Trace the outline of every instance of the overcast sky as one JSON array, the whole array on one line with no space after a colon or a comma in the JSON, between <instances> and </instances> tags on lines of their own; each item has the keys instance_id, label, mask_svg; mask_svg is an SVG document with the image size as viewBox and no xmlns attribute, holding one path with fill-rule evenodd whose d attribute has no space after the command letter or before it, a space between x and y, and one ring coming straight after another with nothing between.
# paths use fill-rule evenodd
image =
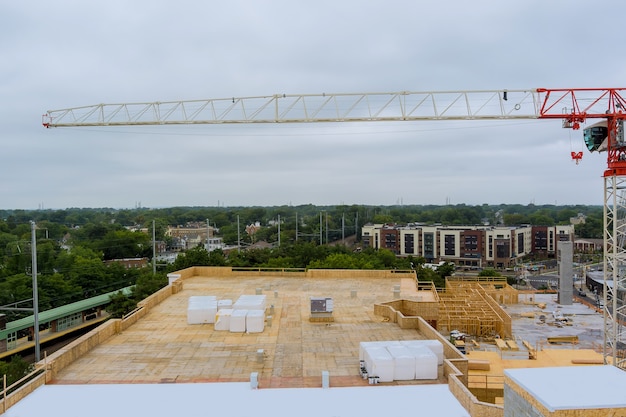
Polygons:
<instances>
[{"instance_id":1,"label":"overcast sky","mask_svg":"<svg viewBox=\"0 0 626 417\"><path fill-rule=\"evenodd\" d=\"M601 87L625 87L626 57L620 47L626 3L620 0L529 0L369 1L343 0L307 2L290 1L103 0L1 2L0 11L0 208L136 207L273 205L396 204L602 204L605 155L586 152L579 166L571 160L570 151L583 151L582 132L563 129L560 121L381 122L369 123L201 126L43 129L40 118L46 111L93 104L255 96L281 94Z\"/></svg>"}]
</instances>

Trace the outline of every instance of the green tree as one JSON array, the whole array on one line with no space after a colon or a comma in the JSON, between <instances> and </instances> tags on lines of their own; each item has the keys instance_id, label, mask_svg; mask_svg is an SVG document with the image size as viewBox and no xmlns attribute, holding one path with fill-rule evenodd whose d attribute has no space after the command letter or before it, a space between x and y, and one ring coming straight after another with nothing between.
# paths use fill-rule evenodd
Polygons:
<instances>
[{"instance_id":1,"label":"green tree","mask_svg":"<svg viewBox=\"0 0 626 417\"><path fill-rule=\"evenodd\" d=\"M323 260L315 260L311 262L308 268L313 269L361 269L361 262L356 258L350 255L346 254L331 254Z\"/></svg>"},{"instance_id":2,"label":"green tree","mask_svg":"<svg viewBox=\"0 0 626 417\"><path fill-rule=\"evenodd\" d=\"M385 268L390 268L394 266L396 262L397 258L393 252L387 249L381 249L377 251L377 257L382 264Z\"/></svg>"},{"instance_id":3,"label":"green tree","mask_svg":"<svg viewBox=\"0 0 626 417\"><path fill-rule=\"evenodd\" d=\"M178 270L188 268L194 266L210 266L210 259L208 251L202 246L198 246L188 250L183 253L179 254L173 264L173 270Z\"/></svg>"},{"instance_id":4,"label":"green tree","mask_svg":"<svg viewBox=\"0 0 626 417\"><path fill-rule=\"evenodd\" d=\"M50 275L43 275L38 278L39 309L42 311L61 306L69 303L79 298L82 298L82 288L71 281L66 279L62 274L57 273Z\"/></svg>"},{"instance_id":5,"label":"green tree","mask_svg":"<svg viewBox=\"0 0 626 417\"><path fill-rule=\"evenodd\" d=\"M164 287L168 284L168 279L165 273L152 274L148 269L144 269L136 280L136 284L132 292L132 297L136 302L140 301Z\"/></svg>"},{"instance_id":6,"label":"green tree","mask_svg":"<svg viewBox=\"0 0 626 417\"><path fill-rule=\"evenodd\" d=\"M105 260L142 257L151 252L150 239L147 234L140 232L135 232L122 229L108 231L98 244L94 243L94 247L102 251Z\"/></svg>"},{"instance_id":7,"label":"green tree","mask_svg":"<svg viewBox=\"0 0 626 417\"><path fill-rule=\"evenodd\" d=\"M226 266L227 262L226 257L224 253L221 249L216 249L210 252L209 253L209 265L214 266Z\"/></svg>"},{"instance_id":8,"label":"green tree","mask_svg":"<svg viewBox=\"0 0 626 417\"><path fill-rule=\"evenodd\" d=\"M2 361L0 363L0 373L7 376L7 385L10 385L18 381L29 373L34 369L34 365L30 364L19 356L15 355L11 357L10 362Z\"/></svg>"},{"instance_id":9,"label":"green tree","mask_svg":"<svg viewBox=\"0 0 626 417\"><path fill-rule=\"evenodd\" d=\"M428 267L425 267L420 264L416 268L416 274L418 281L422 282L426 282L430 281L433 282L436 288L445 288L445 280L441 278L439 274L434 270Z\"/></svg>"},{"instance_id":10,"label":"green tree","mask_svg":"<svg viewBox=\"0 0 626 417\"><path fill-rule=\"evenodd\" d=\"M113 318L120 318L122 317L136 308L137 302L124 294L122 291L120 291L110 296L110 303L107 305L106 310Z\"/></svg>"},{"instance_id":11,"label":"green tree","mask_svg":"<svg viewBox=\"0 0 626 417\"><path fill-rule=\"evenodd\" d=\"M483 277L498 277L502 275L497 271L494 269L490 268L486 268L479 272L478 276Z\"/></svg>"},{"instance_id":12,"label":"green tree","mask_svg":"<svg viewBox=\"0 0 626 417\"><path fill-rule=\"evenodd\" d=\"M442 265L438 266L436 270L437 274L443 279L445 280L446 277L451 276L453 275L455 270L455 266L452 262L447 262Z\"/></svg>"},{"instance_id":13,"label":"green tree","mask_svg":"<svg viewBox=\"0 0 626 417\"><path fill-rule=\"evenodd\" d=\"M86 298L95 296L104 292L103 289L108 289L107 274L106 267L102 261L94 258L85 258L81 256L77 256L74 261L68 274L70 278L72 286L80 287L82 291L82 296Z\"/></svg>"}]
</instances>

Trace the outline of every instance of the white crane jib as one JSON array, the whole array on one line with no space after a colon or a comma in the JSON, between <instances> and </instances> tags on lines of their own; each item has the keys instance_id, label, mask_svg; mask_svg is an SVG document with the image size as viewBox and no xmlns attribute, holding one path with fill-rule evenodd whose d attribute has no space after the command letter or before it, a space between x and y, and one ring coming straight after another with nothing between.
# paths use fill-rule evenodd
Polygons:
<instances>
[{"instance_id":1,"label":"white crane jib","mask_svg":"<svg viewBox=\"0 0 626 417\"><path fill-rule=\"evenodd\" d=\"M220 98L215 99L103 104L48 111L44 116L43 123L46 127L155 125L200 124L278 123L389 121L528 119L539 118L542 99L537 89L525 90L444 91L420 92L313 94L290 95L278 94L269 96Z\"/></svg>"}]
</instances>

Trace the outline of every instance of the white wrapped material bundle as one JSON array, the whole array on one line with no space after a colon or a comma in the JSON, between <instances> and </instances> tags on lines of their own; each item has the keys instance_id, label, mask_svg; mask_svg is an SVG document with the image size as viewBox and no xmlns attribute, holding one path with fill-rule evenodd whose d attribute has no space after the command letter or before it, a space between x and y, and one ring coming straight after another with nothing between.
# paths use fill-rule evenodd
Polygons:
<instances>
[{"instance_id":1,"label":"white wrapped material bundle","mask_svg":"<svg viewBox=\"0 0 626 417\"><path fill-rule=\"evenodd\" d=\"M217 301L217 296L205 295L207 296L190 296L188 300L188 304L196 304L198 303L203 304L207 304L213 301Z\"/></svg>"},{"instance_id":2,"label":"white wrapped material bundle","mask_svg":"<svg viewBox=\"0 0 626 417\"><path fill-rule=\"evenodd\" d=\"M233 304L232 300L228 299L221 299L223 300L218 300L218 311L222 309L232 309Z\"/></svg>"},{"instance_id":3,"label":"white wrapped material bundle","mask_svg":"<svg viewBox=\"0 0 626 417\"><path fill-rule=\"evenodd\" d=\"M365 359L366 368L370 377L378 377L378 382L392 382L394 379L394 362L393 358L387 349L387 348L380 346L370 346L365 349Z\"/></svg>"},{"instance_id":4,"label":"white wrapped material bundle","mask_svg":"<svg viewBox=\"0 0 626 417\"><path fill-rule=\"evenodd\" d=\"M187 320L188 324L199 324L214 323L217 310L217 299L213 296L193 296L189 298L187 312Z\"/></svg>"},{"instance_id":5,"label":"white wrapped material bundle","mask_svg":"<svg viewBox=\"0 0 626 417\"><path fill-rule=\"evenodd\" d=\"M407 347L399 345L393 345L386 348L394 359L394 380L411 380L415 379L416 371L416 360L414 355Z\"/></svg>"},{"instance_id":6,"label":"white wrapped material bundle","mask_svg":"<svg viewBox=\"0 0 626 417\"><path fill-rule=\"evenodd\" d=\"M223 309L219 309L216 315L214 329L217 331L230 331L230 320L233 310L224 308Z\"/></svg>"},{"instance_id":7,"label":"white wrapped material bundle","mask_svg":"<svg viewBox=\"0 0 626 417\"><path fill-rule=\"evenodd\" d=\"M432 380L438 378L438 369L437 356L426 346L409 345L407 347L415 357L415 379L421 380L424 379Z\"/></svg>"},{"instance_id":8,"label":"white wrapped material bundle","mask_svg":"<svg viewBox=\"0 0 626 417\"><path fill-rule=\"evenodd\" d=\"M232 309L251 310L260 310L265 311L266 307L266 295L241 295L233 305Z\"/></svg>"},{"instance_id":9,"label":"white wrapped material bundle","mask_svg":"<svg viewBox=\"0 0 626 417\"><path fill-rule=\"evenodd\" d=\"M436 340L410 340L400 342L405 346L411 346L420 347L425 346L429 348L437 357L438 365L443 365L444 354L443 349L443 345L440 341Z\"/></svg>"},{"instance_id":10,"label":"white wrapped material bundle","mask_svg":"<svg viewBox=\"0 0 626 417\"><path fill-rule=\"evenodd\" d=\"M264 311L258 310L248 310L246 317L246 332L251 333L259 333L263 332L265 323L265 315Z\"/></svg>"},{"instance_id":11,"label":"white wrapped material bundle","mask_svg":"<svg viewBox=\"0 0 626 417\"><path fill-rule=\"evenodd\" d=\"M246 316L248 312L247 310L240 310L234 309L231 314L230 321L230 332L246 332Z\"/></svg>"},{"instance_id":12,"label":"white wrapped material bundle","mask_svg":"<svg viewBox=\"0 0 626 417\"><path fill-rule=\"evenodd\" d=\"M359 353L359 359L360 361L365 359L365 350L369 347L375 346L376 347L381 347L385 348L388 346L397 346L401 345L399 341L369 341L365 342L360 342Z\"/></svg>"}]
</instances>

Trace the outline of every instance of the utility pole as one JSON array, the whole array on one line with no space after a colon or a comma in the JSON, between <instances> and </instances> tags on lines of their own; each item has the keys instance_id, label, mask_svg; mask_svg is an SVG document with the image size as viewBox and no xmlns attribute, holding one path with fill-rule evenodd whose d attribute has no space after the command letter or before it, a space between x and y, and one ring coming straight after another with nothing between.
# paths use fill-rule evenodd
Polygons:
<instances>
[{"instance_id":1,"label":"utility pole","mask_svg":"<svg viewBox=\"0 0 626 417\"><path fill-rule=\"evenodd\" d=\"M322 212L320 212L320 245L323 245L323 234L322 236L323 231L322 216Z\"/></svg>"},{"instance_id":2,"label":"utility pole","mask_svg":"<svg viewBox=\"0 0 626 417\"><path fill-rule=\"evenodd\" d=\"M239 215L237 215L237 247L238 253L240 250L240 230Z\"/></svg>"},{"instance_id":3,"label":"utility pole","mask_svg":"<svg viewBox=\"0 0 626 417\"><path fill-rule=\"evenodd\" d=\"M153 253L153 257L152 261L153 267L153 275L156 275L156 240L155 225L155 221L153 218L152 225L152 235Z\"/></svg>"},{"instance_id":4,"label":"utility pole","mask_svg":"<svg viewBox=\"0 0 626 417\"><path fill-rule=\"evenodd\" d=\"M35 362L40 362L40 352L39 329L38 291L37 280L37 260L36 237L36 225L34 221L31 221L31 235L32 257L32 276L33 298L34 333Z\"/></svg>"},{"instance_id":5,"label":"utility pole","mask_svg":"<svg viewBox=\"0 0 626 417\"><path fill-rule=\"evenodd\" d=\"M329 242L329 238L328 221L328 212L325 212L325 217L326 235L326 244L330 243Z\"/></svg>"},{"instance_id":6,"label":"utility pole","mask_svg":"<svg viewBox=\"0 0 626 417\"><path fill-rule=\"evenodd\" d=\"M280 236L281 228L280 224L281 220L280 218L280 214L278 214L278 245L280 248Z\"/></svg>"},{"instance_id":7,"label":"utility pole","mask_svg":"<svg viewBox=\"0 0 626 417\"><path fill-rule=\"evenodd\" d=\"M208 218L206 219L207 227L207 241L206 250L209 251L210 245L209 246L210 232L210 223Z\"/></svg>"}]
</instances>

